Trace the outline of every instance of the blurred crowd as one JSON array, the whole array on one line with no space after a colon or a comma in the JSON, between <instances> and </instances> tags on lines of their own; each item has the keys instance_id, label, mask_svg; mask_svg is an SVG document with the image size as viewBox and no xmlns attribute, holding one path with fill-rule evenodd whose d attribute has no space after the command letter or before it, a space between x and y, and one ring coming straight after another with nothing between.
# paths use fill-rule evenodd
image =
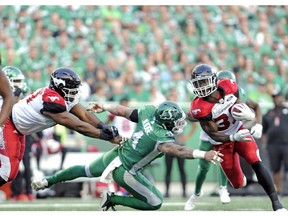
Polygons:
<instances>
[{"instance_id":1,"label":"blurred crowd","mask_svg":"<svg viewBox=\"0 0 288 216\"><path fill-rule=\"evenodd\" d=\"M173 92L177 93L179 102L189 102L194 96L191 91L188 81L190 77L191 69L200 63L207 63L215 66L217 70L225 69L233 71L237 77L237 82L247 91L247 96L259 103L264 114L273 104L271 97L272 91L276 88L281 90L283 95L287 95L288 53L288 6L111 6L23 6L0 6L0 49L4 65L13 65L19 67L25 73L29 87L33 90L48 84L50 74L56 67L71 67L79 73L84 82L82 88L82 101L89 101L94 100L119 102L124 94L131 100L155 103L163 101L167 95Z\"/></svg>"}]
</instances>

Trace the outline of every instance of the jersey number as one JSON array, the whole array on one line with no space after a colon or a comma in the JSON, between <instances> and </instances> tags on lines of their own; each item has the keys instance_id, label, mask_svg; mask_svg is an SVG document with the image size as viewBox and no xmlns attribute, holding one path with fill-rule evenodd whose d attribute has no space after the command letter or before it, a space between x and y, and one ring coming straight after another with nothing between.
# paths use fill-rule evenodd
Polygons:
<instances>
[{"instance_id":1,"label":"jersey number","mask_svg":"<svg viewBox=\"0 0 288 216\"><path fill-rule=\"evenodd\" d=\"M231 122L230 122L228 117L227 114L223 114L221 115L214 120L216 123L218 127L218 130L221 131L228 129L230 126ZM234 124L236 120L234 119L233 118L232 124Z\"/></svg>"}]
</instances>

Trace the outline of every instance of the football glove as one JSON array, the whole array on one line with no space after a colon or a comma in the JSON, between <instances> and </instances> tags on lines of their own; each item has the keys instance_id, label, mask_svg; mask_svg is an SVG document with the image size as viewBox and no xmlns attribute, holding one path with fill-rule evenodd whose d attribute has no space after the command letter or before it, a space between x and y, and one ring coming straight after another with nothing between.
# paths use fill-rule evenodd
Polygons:
<instances>
[{"instance_id":1,"label":"football glove","mask_svg":"<svg viewBox=\"0 0 288 216\"><path fill-rule=\"evenodd\" d=\"M229 136L229 137L232 142L239 141L251 141L251 139L252 138L246 137L251 135L248 129L244 129L240 130L236 133Z\"/></svg>"},{"instance_id":2,"label":"football glove","mask_svg":"<svg viewBox=\"0 0 288 216\"><path fill-rule=\"evenodd\" d=\"M263 127L262 125L257 123L258 124L256 124L251 128L251 132L250 130L252 136L257 139L261 138L262 134Z\"/></svg>"},{"instance_id":3,"label":"football glove","mask_svg":"<svg viewBox=\"0 0 288 216\"><path fill-rule=\"evenodd\" d=\"M238 103L240 104L235 104L233 107L237 108L240 112L233 111L233 108L232 111L232 115L234 118L235 119L239 121L244 120L250 121L254 119L255 117L255 115L254 111L251 110L247 105L248 104L242 103Z\"/></svg>"},{"instance_id":4,"label":"football glove","mask_svg":"<svg viewBox=\"0 0 288 216\"><path fill-rule=\"evenodd\" d=\"M101 130L104 130L102 131L112 136L113 138L119 136L119 132L117 127L113 126L108 126L106 127L105 127Z\"/></svg>"}]
</instances>

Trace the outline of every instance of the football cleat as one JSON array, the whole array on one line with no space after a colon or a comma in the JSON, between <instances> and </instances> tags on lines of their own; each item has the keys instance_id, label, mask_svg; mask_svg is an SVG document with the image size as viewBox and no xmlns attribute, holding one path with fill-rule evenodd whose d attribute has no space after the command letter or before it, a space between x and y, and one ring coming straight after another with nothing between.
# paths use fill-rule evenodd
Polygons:
<instances>
[{"instance_id":1,"label":"football cleat","mask_svg":"<svg viewBox=\"0 0 288 216\"><path fill-rule=\"evenodd\" d=\"M42 189L48 188L48 183L47 179L44 178L44 179L33 180L31 184L32 188L37 191L40 190L44 190Z\"/></svg>"},{"instance_id":2,"label":"football cleat","mask_svg":"<svg viewBox=\"0 0 288 216\"><path fill-rule=\"evenodd\" d=\"M199 195L197 195L193 193L189 199L187 201L185 205L184 210L189 211L189 210L193 210L194 209L199 198L199 196L200 198L203 194L202 190Z\"/></svg>"},{"instance_id":3,"label":"football cleat","mask_svg":"<svg viewBox=\"0 0 288 216\"><path fill-rule=\"evenodd\" d=\"M112 196L115 194L111 192L103 192L102 194L102 198L100 202L100 209L102 209L102 211L108 211L111 206L112 211L116 211L116 209L114 205L112 204L111 200L111 196Z\"/></svg>"},{"instance_id":4,"label":"football cleat","mask_svg":"<svg viewBox=\"0 0 288 216\"><path fill-rule=\"evenodd\" d=\"M227 204L230 203L231 199L230 200L229 194L227 188L227 186L220 186L219 191L219 195L220 199L223 204Z\"/></svg>"}]
</instances>

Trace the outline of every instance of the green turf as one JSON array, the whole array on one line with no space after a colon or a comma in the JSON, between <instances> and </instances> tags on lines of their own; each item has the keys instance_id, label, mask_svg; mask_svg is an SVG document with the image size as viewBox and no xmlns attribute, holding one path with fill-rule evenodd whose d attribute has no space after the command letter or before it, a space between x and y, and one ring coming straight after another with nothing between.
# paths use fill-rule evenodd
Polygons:
<instances>
[{"instance_id":1,"label":"green turf","mask_svg":"<svg viewBox=\"0 0 288 216\"><path fill-rule=\"evenodd\" d=\"M99 211L98 205L101 198L91 199L63 198L50 198L48 199L41 199L30 202L26 201L11 201L13 200L5 201L0 203L0 211ZM272 209L270 201L267 196L247 196L243 197L231 196L231 203L223 205L220 201L218 197L209 197L207 196L200 199L198 204L194 210L195 211L271 211ZM181 198L171 198L165 199L160 211L182 211L184 207L186 199ZM280 197L281 200L284 207L288 208L288 197ZM126 207L117 206L117 211L127 211L134 210Z\"/></svg>"}]
</instances>

